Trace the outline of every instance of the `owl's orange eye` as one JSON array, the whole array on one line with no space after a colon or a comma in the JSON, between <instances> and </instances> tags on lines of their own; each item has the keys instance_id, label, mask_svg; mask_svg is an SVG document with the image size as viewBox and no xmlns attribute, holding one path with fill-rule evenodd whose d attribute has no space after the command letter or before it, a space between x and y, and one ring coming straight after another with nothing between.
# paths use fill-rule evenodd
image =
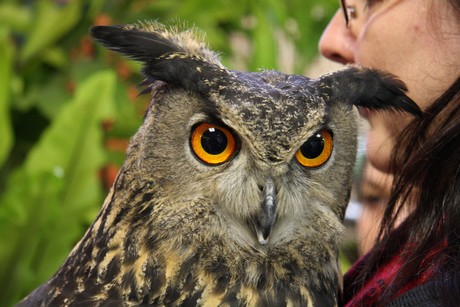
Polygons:
<instances>
[{"instance_id":1,"label":"owl's orange eye","mask_svg":"<svg viewBox=\"0 0 460 307\"><path fill-rule=\"evenodd\" d=\"M328 160L332 153L333 145L332 136L330 132L326 130L322 130L309 138L298 150L295 155L298 162L303 166L310 168L318 167L324 164Z\"/></svg>"},{"instance_id":2,"label":"owl's orange eye","mask_svg":"<svg viewBox=\"0 0 460 307\"><path fill-rule=\"evenodd\" d=\"M217 125L205 123L201 123L194 127L191 137L191 146L196 157L207 164L216 165L226 162L232 157L235 152L237 147L235 138L229 130L223 127Z\"/></svg>"}]
</instances>

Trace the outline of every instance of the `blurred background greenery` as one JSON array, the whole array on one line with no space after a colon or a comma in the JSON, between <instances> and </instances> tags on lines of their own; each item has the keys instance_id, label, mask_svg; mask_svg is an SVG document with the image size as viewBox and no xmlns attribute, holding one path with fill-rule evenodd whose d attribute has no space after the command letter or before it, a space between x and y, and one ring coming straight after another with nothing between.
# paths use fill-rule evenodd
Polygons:
<instances>
[{"instance_id":1,"label":"blurred background greenery","mask_svg":"<svg viewBox=\"0 0 460 307\"><path fill-rule=\"evenodd\" d=\"M11 306L54 273L95 217L123 159L128 140L139 127L149 96L137 96L136 84L141 81L136 64L96 46L87 35L90 25L124 23L155 19L163 23L186 23L203 31L212 49L220 51L223 63L232 69L255 70L260 68L275 69L290 73L305 74L316 56L319 36L338 6L337 0L92 0L1 0L0 5L0 306Z\"/></svg>"}]
</instances>

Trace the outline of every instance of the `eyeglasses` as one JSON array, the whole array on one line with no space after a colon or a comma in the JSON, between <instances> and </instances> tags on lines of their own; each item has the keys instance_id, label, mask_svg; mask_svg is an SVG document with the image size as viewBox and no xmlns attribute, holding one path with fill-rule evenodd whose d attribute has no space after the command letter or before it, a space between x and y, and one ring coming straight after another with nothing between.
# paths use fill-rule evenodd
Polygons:
<instances>
[{"instance_id":1,"label":"eyeglasses","mask_svg":"<svg viewBox=\"0 0 460 307\"><path fill-rule=\"evenodd\" d=\"M350 25L349 24L350 19L358 17L357 16L357 10L355 6L349 5L346 4L346 0L341 0L341 5L344 16L346 22L346 26Z\"/></svg>"}]
</instances>

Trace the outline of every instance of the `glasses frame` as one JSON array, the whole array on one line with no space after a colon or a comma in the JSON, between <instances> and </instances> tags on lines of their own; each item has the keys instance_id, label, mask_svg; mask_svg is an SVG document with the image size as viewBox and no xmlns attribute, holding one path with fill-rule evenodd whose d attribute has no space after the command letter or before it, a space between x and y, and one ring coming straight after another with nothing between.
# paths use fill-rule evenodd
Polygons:
<instances>
[{"instance_id":1,"label":"glasses frame","mask_svg":"<svg viewBox=\"0 0 460 307\"><path fill-rule=\"evenodd\" d=\"M349 23L349 19L347 7L345 1L346 0L340 0L340 2L342 10L345 20L346 25L347 27Z\"/></svg>"}]
</instances>

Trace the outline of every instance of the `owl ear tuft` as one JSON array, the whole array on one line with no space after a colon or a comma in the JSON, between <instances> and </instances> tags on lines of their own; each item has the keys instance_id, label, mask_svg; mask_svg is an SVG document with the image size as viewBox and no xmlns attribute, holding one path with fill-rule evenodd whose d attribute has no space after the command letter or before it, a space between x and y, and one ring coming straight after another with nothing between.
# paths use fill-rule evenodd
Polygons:
<instances>
[{"instance_id":1,"label":"owl ear tuft","mask_svg":"<svg viewBox=\"0 0 460 307\"><path fill-rule=\"evenodd\" d=\"M205 80L209 80L225 70L216 54L208 49L197 37L196 31L190 30L180 32L176 29L169 29L158 23L152 22L143 24L129 25L95 26L90 29L91 36L99 43L109 49L122 54L134 60L144 63L142 72L152 81L157 80L180 86L188 90L197 91L206 91Z\"/></svg>"},{"instance_id":2,"label":"owl ear tuft","mask_svg":"<svg viewBox=\"0 0 460 307\"><path fill-rule=\"evenodd\" d=\"M319 80L320 87L334 100L347 102L354 106L367 108L377 110L384 110L406 112L416 116L421 116L422 112L417 104L410 98L406 95L407 89L406 85L394 75L380 70L360 67L356 66L348 66L347 68L321 77Z\"/></svg>"}]
</instances>

